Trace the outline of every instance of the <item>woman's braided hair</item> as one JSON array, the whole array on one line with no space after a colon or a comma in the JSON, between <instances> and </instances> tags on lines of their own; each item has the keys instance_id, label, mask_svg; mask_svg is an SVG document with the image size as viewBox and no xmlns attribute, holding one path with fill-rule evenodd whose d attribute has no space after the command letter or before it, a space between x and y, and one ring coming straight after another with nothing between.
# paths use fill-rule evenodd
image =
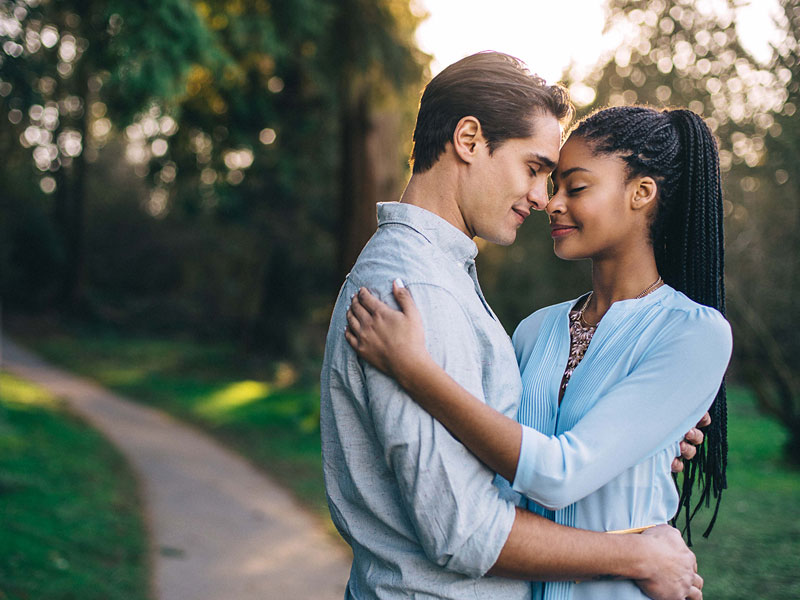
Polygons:
<instances>
[{"instance_id":1,"label":"woman's braided hair","mask_svg":"<svg viewBox=\"0 0 800 600\"><path fill-rule=\"evenodd\" d=\"M698 114L685 109L661 110L640 106L620 106L597 111L578 124L570 135L587 141L595 152L619 156L626 163L629 177L650 176L656 181L658 188L657 209L651 223L650 233L658 269L665 282L697 302L715 308L725 315L723 221L722 195L717 144L709 128ZM684 473L679 509L685 516L685 531L691 544L690 522L702 504L709 505L712 495L716 500L714 513L704 535L708 536L717 518L722 492L726 488L727 444L727 416L725 387L723 383L710 410L712 422L705 432L705 440ZM695 508L691 509L691 493L696 482L701 494Z\"/></svg>"}]
</instances>

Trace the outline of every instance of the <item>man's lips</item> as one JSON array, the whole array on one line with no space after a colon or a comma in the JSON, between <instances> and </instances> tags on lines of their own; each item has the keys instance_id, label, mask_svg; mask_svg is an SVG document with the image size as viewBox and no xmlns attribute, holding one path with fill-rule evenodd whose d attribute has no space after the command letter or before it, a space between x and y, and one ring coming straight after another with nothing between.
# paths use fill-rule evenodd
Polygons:
<instances>
[{"instance_id":1,"label":"man's lips","mask_svg":"<svg viewBox=\"0 0 800 600\"><path fill-rule=\"evenodd\" d=\"M551 237L555 238L562 237L571 233L577 230L577 227L571 225L561 224L551 224Z\"/></svg>"},{"instance_id":2,"label":"man's lips","mask_svg":"<svg viewBox=\"0 0 800 600\"><path fill-rule=\"evenodd\" d=\"M514 207L512 207L512 210L521 218L521 222L525 222L523 221L530 215L530 211Z\"/></svg>"}]
</instances>

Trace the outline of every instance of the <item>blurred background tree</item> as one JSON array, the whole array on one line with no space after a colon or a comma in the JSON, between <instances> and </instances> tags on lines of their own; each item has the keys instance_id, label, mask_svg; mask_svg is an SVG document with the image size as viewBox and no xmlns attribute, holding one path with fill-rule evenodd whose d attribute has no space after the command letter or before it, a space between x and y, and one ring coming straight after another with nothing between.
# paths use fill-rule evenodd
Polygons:
<instances>
[{"instance_id":1,"label":"blurred background tree","mask_svg":"<svg viewBox=\"0 0 800 600\"><path fill-rule=\"evenodd\" d=\"M242 348L288 359L319 358L335 290L375 226L375 201L397 200L408 173L406 163L419 91L428 77L429 58L417 48L414 36L420 18L405 0L169 0L128 3L117 0L0 0L0 178L0 288L8 312L64 315L130 332L181 333L235 341ZM726 196L729 310L736 338L733 378L754 389L760 405L779 419L790 433L788 455L800 463L800 337L786 327L798 317L798 179L792 164L800 145L797 122L800 0L781 0L780 39L769 62L760 64L741 47L734 26L734 0L608 0L606 32L615 42L592 69L573 67L565 75L582 114L605 105L647 103L657 106L684 105L704 115L719 141ZM481 244L480 266L483 288L509 331L533 309L581 293L589 286L588 263L565 263L554 258L541 214L509 249Z\"/></svg>"},{"instance_id":2,"label":"blurred background tree","mask_svg":"<svg viewBox=\"0 0 800 600\"><path fill-rule=\"evenodd\" d=\"M741 46L733 26L735 2L704 3L657 0L649 2L611 0L606 29L622 41L607 64L589 76L584 83L596 91L596 99L587 109L608 105L642 103L658 106L686 106L704 116L718 140L725 191L728 308L736 339L733 375L755 391L760 405L783 422L790 434L786 455L800 465L800 392L794 375L800 367L799 336L787 334L785 324L800 316L797 304L791 301L798 284L796 263L798 210L800 206L795 178L786 164L790 149L798 147L797 128L792 122L797 94L797 79L793 77L797 59L798 1L783 0L784 16L778 24L784 40L768 64L759 64Z\"/></svg>"},{"instance_id":3,"label":"blurred background tree","mask_svg":"<svg viewBox=\"0 0 800 600\"><path fill-rule=\"evenodd\" d=\"M686 106L704 116L719 142L725 197L728 311L735 331L734 363L730 372L733 379L753 389L761 408L779 419L789 433L786 457L800 465L800 335L787 331L786 325L800 318L800 307L794 300L794 291L799 289L798 255L800 197L796 172L791 165L800 149L796 116L800 62L800 1L782 0L782 14L777 23L781 40L768 63L759 63L741 47L734 24L736 4L729 0L702 3L683 0L609 0L605 33L615 41L591 71L575 64L564 76L579 107L579 117L606 106L641 103L659 107ZM543 222L525 227L512 248L487 246L481 256L485 292L510 330L534 307L579 295L590 286L588 264L569 264L554 258Z\"/></svg>"},{"instance_id":4,"label":"blurred background tree","mask_svg":"<svg viewBox=\"0 0 800 600\"><path fill-rule=\"evenodd\" d=\"M408 129L413 125L413 108L428 60L412 42L417 22L406 3L393 0L370 2L360 0L248 1L88 2L3 0L0 4L1 79L3 171L2 291L8 308L64 311L129 327L153 330L187 330L229 337L280 354L304 353L306 343L316 347L331 296L375 225L375 201L396 198L402 188ZM312 336L303 334L308 324L317 325Z\"/></svg>"}]
</instances>

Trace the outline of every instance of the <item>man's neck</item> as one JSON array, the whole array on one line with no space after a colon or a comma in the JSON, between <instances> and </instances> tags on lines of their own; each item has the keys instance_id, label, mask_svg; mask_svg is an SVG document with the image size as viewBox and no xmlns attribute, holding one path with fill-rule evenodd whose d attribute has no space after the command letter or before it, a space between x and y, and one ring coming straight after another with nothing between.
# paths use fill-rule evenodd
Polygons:
<instances>
[{"instance_id":1,"label":"man's neck","mask_svg":"<svg viewBox=\"0 0 800 600\"><path fill-rule=\"evenodd\" d=\"M448 177L448 173L434 167L424 173L412 175L401 197L400 202L416 206L432 212L452 225L469 237L474 237L470 233L462 215L457 198L457 188L452 177Z\"/></svg>"}]
</instances>

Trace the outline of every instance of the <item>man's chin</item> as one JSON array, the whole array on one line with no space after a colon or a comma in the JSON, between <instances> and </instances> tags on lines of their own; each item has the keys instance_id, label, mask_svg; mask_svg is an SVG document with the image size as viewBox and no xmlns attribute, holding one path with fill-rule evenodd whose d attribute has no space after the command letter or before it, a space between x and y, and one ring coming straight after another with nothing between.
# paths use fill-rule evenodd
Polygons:
<instances>
[{"instance_id":1,"label":"man's chin","mask_svg":"<svg viewBox=\"0 0 800 600\"><path fill-rule=\"evenodd\" d=\"M488 234L476 233L476 236L490 243L502 246L509 246L515 242L517 235L517 229L513 230Z\"/></svg>"}]
</instances>

